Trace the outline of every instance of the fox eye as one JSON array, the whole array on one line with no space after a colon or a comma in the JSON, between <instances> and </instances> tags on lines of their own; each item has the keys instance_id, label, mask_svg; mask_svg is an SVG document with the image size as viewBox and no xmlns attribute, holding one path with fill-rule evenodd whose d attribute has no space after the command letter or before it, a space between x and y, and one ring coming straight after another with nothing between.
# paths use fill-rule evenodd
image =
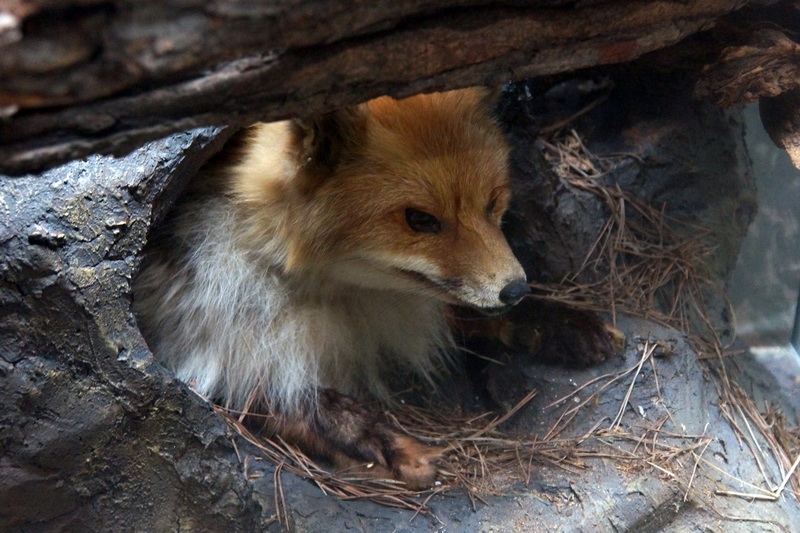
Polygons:
<instances>
[{"instance_id":1,"label":"fox eye","mask_svg":"<svg viewBox=\"0 0 800 533\"><path fill-rule=\"evenodd\" d=\"M408 226L414 231L420 233L429 233L433 234L441 232L441 222L434 216L426 212L411 208L407 208L405 211L405 216Z\"/></svg>"}]
</instances>

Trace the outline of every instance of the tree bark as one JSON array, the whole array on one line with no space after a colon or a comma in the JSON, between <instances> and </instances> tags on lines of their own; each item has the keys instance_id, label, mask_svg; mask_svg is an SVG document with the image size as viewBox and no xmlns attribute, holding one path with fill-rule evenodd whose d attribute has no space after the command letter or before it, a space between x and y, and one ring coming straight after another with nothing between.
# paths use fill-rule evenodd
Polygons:
<instances>
[{"instance_id":1,"label":"tree bark","mask_svg":"<svg viewBox=\"0 0 800 533\"><path fill-rule=\"evenodd\" d=\"M775 144L787 151L795 167L800 168L800 88L785 92L772 98L761 98L760 103L760 113L763 125Z\"/></svg>"},{"instance_id":2,"label":"tree bark","mask_svg":"<svg viewBox=\"0 0 800 533\"><path fill-rule=\"evenodd\" d=\"M399 96L425 91L539 76L628 61L713 26L716 20L747 3L743 0L625 1L581 3L549 0L505 2L502 6L481 1L349 2L270 2L268 7L242 0L198 1L167 3L155 1L45 1L6 2L0 34L0 103L5 118L0 125L0 172L19 174L38 170L93 153L124 154L146 141L198 126L248 123L322 111L384 94Z\"/></svg>"}]
</instances>

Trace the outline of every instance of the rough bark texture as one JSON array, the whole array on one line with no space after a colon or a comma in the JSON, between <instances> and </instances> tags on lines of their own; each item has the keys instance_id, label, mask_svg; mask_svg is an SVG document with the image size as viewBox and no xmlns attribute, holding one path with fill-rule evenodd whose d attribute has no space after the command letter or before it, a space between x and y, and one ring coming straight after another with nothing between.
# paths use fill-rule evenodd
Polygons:
<instances>
[{"instance_id":1,"label":"rough bark texture","mask_svg":"<svg viewBox=\"0 0 800 533\"><path fill-rule=\"evenodd\" d=\"M695 97L722 106L759 101L763 125L776 145L787 151L796 167L800 168L800 78L800 46L797 39L797 30L800 26L800 6L795 2L779 2L768 7L757 9L753 6L736 13L724 21L713 33L720 35L733 36L732 41L715 55L706 55L706 63L700 72L694 91ZM722 37L722 42L728 41L731 37ZM752 33L748 33L744 28L752 28Z\"/></svg>"},{"instance_id":2,"label":"rough bark texture","mask_svg":"<svg viewBox=\"0 0 800 533\"><path fill-rule=\"evenodd\" d=\"M759 106L762 122L766 130L775 144L787 151L795 167L800 168L800 87L771 98L764 98L760 100Z\"/></svg>"},{"instance_id":3,"label":"rough bark texture","mask_svg":"<svg viewBox=\"0 0 800 533\"><path fill-rule=\"evenodd\" d=\"M671 44L745 3L740 1L638 2L600 2L577 8L576 2L543 0L486 3L479 0L413 1L301 2L285 0L263 4L244 0L192 1L177 3L96 0L84 2L34 0L9 6L3 34L5 43L0 84L3 105L36 108L85 102L111 95L143 83L158 85L213 68L226 61L273 50L283 59L289 50L301 50L307 64L341 54L346 47L351 61L339 74L345 84L356 83L356 67L364 74L375 67L374 80L400 70L407 80L502 57L511 52L535 53L546 49L550 58L562 62L567 56L556 59L560 49L593 51L559 66L519 57L517 67L527 62L539 74L602 63L629 60L649 50Z\"/></svg>"},{"instance_id":4,"label":"rough bark texture","mask_svg":"<svg viewBox=\"0 0 800 533\"><path fill-rule=\"evenodd\" d=\"M15 2L6 8L0 35L0 101L5 119L0 125L0 171L17 174L37 170L92 153L124 154L143 142L196 126L252 122L324 110L383 94L406 95L426 90L504 81L628 61L713 26L716 19L747 3L742 0L632 1L578 3L552 1L510 2L504 5L463 2L271 2L268 7L243 0L169 3L97 0L88 2Z\"/></svg>"}]
</instances>

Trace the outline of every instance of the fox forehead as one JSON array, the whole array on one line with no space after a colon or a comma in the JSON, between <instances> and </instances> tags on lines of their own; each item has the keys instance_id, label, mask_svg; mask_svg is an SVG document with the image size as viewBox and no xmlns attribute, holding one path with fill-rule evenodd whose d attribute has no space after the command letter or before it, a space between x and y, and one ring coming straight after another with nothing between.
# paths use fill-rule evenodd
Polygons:
<instances>
[{"instance_id":1,"label":"fox forehead","mask_svg":"<svg viewBox=\"0 0 800 533\"><path fill-rule=\"evenodd\" d=\"M383 154L395 161L418 161L425 158L458 157L459 161L475 163L494 164L498 170L504 168L508 153L508 146L499 128L490 114L488 107L474 97L474 91L455 91L457 92L420 95L402 100L395 100L385 97L367 102L367 131L366 148L368 153Z\"/></svg>"},{"instance_id":2,"label":"fox forehead","mask_svg":"<svg viewBox=\"0 0 800 533\"><path fill-rule=\"evenodd\" d=\"M485 105L470 93L458 92L414 97L399 101L381 97L368 103L366 137L361 145L360 156L341 173L355 180L366 179L374 190L378 187L394 191L396 199L408 201L416 197L420 208L436 203L440 208L453 207L455 203L464 208L476 207L482 210L490 200L508 201L508 145Z\"/></svg>"},{"instance_id":3,"label":"fox forehead","mask_svg":"<svg viewBox=\"0 0 800 533\"><path fill-rule=\"evenodd\" d=\"M438 216L456 215L465 211L476 210L483 213L490 201L499 202L504 209L509 197L507 171L503 162L494 163L485 151L471 150L455 154L432 156L416 153L414 157L399 160L393 159L375 164L363 179L369 183L363 184L381 198L372 197L372 201L383 201L390 204L395 203L395 208L408 207L429 211ZM356 173L351 173L352 179L360 181Z\"/></svg>"}]
</instances>

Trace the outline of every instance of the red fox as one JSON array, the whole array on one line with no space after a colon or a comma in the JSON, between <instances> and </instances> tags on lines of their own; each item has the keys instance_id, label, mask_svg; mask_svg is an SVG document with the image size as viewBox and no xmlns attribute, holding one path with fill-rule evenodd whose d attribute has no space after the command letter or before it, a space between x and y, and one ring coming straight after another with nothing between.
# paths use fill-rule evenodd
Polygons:
<instances>
[{"instance_id":1,"label":"red fox","mask_svg":"<svg viewBox=\"0 0 800 533\"><path fill-rule=\"evenodd\" d=\"M443 370L454 345L448 311L451 304L493 313L512 307L530 291L524 273L499 227L510 200L507 140L490 114L490 90L472 88L395 100L387 96L308 120L294 120L250 127L237 159L206 171L152 249L135 286L135 308L143 331L156 357L205 397L218 399L235 409L267 409L275 415L267 426L283 438L346 469L371 462L375 475L397 478L413 488L429 486L435 478L438 451L393 430L360 400L392 401L388 375L406 370L430 379Z\"/></svg>"}]
</instances>

